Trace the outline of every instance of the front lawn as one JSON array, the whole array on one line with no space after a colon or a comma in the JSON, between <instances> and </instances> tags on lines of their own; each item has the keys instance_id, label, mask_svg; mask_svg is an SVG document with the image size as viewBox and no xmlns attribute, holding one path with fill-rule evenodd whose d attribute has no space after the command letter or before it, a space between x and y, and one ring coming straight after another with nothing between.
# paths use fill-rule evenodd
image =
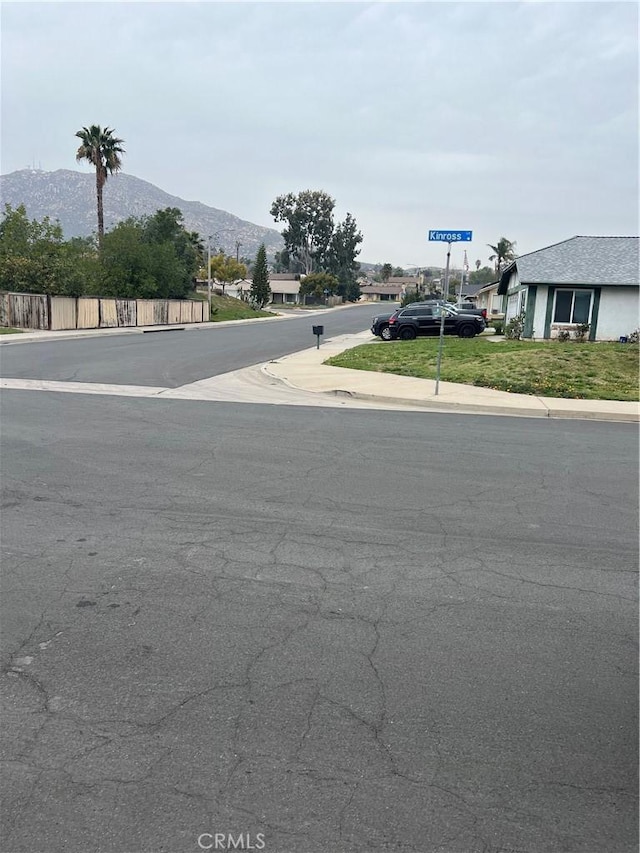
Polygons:
<instances>
[{"instance_id":1,"label":"front lawn","mask_svg":"<svg viewBox=\"0 0 640 853\"><path fill-rule=\"evenodd\" d=\"M249 319L264 317L274 317L274 313L254 309L247 303L234 297L225 296L218 294L212 294L212 301L211 322L218 322L230 320ZM192 297L207 302L207 294L198 292Z\"/></svg>"},{"instance_id":2,"label":"front lawn","mask_svg":"<svg viewBox=\"0 0 640 853\"><path fill-rule=\"evenodd\" d=\"M25 331L22 329L10 327L0 327L0 335L11 334L19 334Z\"/></svg>"},{"instance_id":3,"label":"front lawn","mask_svg":"<svg viewBox=\"0 0 640 853\"><path fill-rule=\"evenodd\" d=\"M467 340L447 336L444 341L440 380L493 388L509 392L561 398L637 401L639 397L638 344L601 343L498 341L482 338ZM326 363L335 366L435 379L438 338L420 338L414 341L365 344L329 359Z\"/></svg>"}]
</instances>

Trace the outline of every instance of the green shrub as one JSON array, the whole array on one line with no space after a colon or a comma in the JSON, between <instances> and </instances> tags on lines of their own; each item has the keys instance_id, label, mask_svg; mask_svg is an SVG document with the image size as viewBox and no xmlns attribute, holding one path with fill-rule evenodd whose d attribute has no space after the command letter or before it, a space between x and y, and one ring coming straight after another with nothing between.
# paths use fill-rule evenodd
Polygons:
<instances>
[{"instance_id":1,"label":"green shrub","mask_svg":"<svg viewBox=\"0 0 640 853\"><path fill-rule=\"evenodd\" d=\"M408 290L402 298L401 301L401 307L405 307L407 305L415 302L419 302L424 300L424 296L416 290Z\"/></svg>"},{"instance_id":2,"label":"green shrub","mask_svg":"<svg viewBox=\"0 0 640 853\"><path fill-rule=\"evenodd\" d=\"M574 332L574 340L578 342L584 342L590 327L590 324L586 323L583 323L578 325L577 329Z\"/></svg>"},{"instance_id":3,"label":"green shrub","mask_svg":"<svg viewBox=\"0 0 640 853\"><path fill-rule=\"evenodd\" d=\"M523 335L525 314L522 312L506 324L504 331L506 338L512 340L521 340Z\"/></svg>"}]
</instances>

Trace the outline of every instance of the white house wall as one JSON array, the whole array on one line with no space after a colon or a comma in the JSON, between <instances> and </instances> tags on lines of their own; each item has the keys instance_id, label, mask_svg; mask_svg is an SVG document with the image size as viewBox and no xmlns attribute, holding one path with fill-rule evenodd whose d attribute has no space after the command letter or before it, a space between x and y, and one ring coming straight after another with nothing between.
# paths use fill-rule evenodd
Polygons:
<instances>
[{"instance_id":1,"label":"white house wall","mask_svg":"<svg viewBox=\"0 0 640 853\"><path fill-rule=\"evenodd\" d=\"M621 336L627 335L640 327L640 302L638 289L622 287L602 287L596 334L598 340L617 340Z\"/></svg>"},{"instance_id":2,"label":"white house wall","mask_svg":"<svg viewBox=\"0 0 640 853\"><path fill-rule=\"evenodd\" d=\"M596 329L596 340L603 341L611 340L615 341L640 327L640 305L639 292L637 288L602 286ZM549 293L549 287L545 285L537 285L537 290L533 323L533 339L543 340ZM550 333L552 338L556 337L558 326L551 321L551 328ZM571 331L575 328L570 324L559 325Z\"/></svg>"}]
</instances>

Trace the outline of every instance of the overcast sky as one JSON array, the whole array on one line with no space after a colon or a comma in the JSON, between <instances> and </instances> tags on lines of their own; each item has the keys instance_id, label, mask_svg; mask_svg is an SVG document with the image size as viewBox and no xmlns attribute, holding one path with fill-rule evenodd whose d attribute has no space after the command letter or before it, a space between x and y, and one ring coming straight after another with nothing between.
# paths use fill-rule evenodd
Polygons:
<instances>
[{"instance_id":1,"label":"overcast sky","mask_svg":"<svg viewBox=\"0 0 640 853\"><path fill-rule=\"evenodd\" d=\"M124 170L175 195L220 208L261 225L276 227L268 212L277 194L322 188L335 198L338 219L351 211L364 235L361 260L402 265L443 265L447 246L427 242L428 229L472 229L468 261L487 260L489 244L504 236L515 241L521 254L576 235L638 235L638 5L634 2L494 3L308 3L180 2L42 3L2 2L2 174L34 165L45 170L89 168L75 163L76 129L92 123L111 126L125 142ZM460 264L462 249L453 249L452 262Z\"/></svg>"}]
</instances>

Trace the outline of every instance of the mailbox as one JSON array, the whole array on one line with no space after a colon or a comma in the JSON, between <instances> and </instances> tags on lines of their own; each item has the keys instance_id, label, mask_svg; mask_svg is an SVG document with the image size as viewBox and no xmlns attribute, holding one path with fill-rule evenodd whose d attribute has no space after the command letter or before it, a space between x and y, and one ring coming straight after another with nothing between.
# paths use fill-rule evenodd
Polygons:
<instances>
[{"instance_id":1,"label":"mailbox","mask_svg":"<svg viewBox=\"0 0 640 853\"><path fill-rule=\"evenodd\" d=\"M312 328L313 334L316 335L317 341L317 348L319 349L320 336L324 334L324 326L320 325L313 325Z\"/></svg>"}]
</instances>

